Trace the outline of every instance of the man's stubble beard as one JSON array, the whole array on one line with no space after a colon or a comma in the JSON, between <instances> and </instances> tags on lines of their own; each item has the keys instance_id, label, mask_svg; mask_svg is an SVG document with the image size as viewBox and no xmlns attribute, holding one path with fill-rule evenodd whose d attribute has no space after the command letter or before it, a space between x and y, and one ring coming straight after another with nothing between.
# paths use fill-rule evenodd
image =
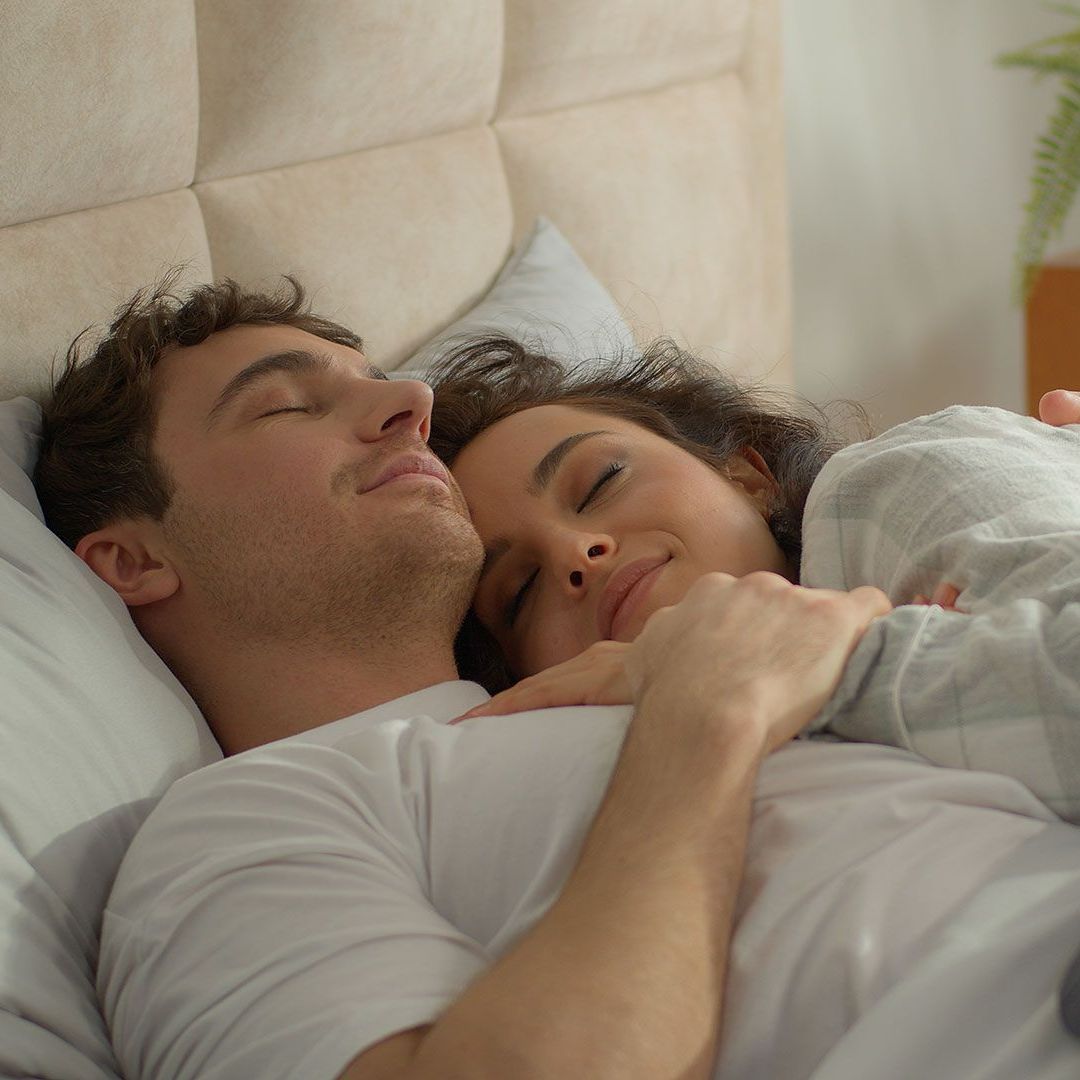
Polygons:
<instances>
[{"instance_id":1,"label":"man's stubble beard","mask_svg":"<svg viewBox=\"0 0 1080 1080\"><path fill-rule=\"evenodd\" d=\"M177 496L163 523L167 539L183 554L184 572L223 631L238 644L294 643L298 646L381 652L417 645L419 639L449 644L470 603L482 560L482 546L470 522L438 493L417 492L405 504L384 510L382 519L359 525L341 520L332 531L282 512L278 499L242 513L197 507Z\"/></svg>"}]
</instances>

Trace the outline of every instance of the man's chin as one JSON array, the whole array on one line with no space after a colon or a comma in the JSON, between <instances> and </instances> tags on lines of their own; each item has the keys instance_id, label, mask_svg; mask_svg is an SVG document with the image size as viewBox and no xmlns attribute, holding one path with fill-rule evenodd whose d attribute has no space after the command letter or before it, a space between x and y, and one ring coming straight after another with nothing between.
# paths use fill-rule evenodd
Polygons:
<instances>
[{"instance_id":1,"label":"man's chin","mask_svg":"<svg viewBox=\"0 0 1080 1080\"><path fill-rule=\"evenodd\" d=\"M396 546L408 560L416 565L418 572L422 567L429 566L444 573L452 567L457 567L463 578L467 578L471 588L479 574L483 559L483 545L467 513L452 503L443 501L417 505L412 512L395 518L391 531L396 540Z\"/></svg>"}]
</instances>

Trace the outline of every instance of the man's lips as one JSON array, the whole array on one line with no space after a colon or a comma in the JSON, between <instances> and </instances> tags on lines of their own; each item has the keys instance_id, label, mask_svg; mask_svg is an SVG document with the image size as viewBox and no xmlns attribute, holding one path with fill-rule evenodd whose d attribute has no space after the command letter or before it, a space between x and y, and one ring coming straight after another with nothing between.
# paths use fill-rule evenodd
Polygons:
<instances>
[{"instance_id":1,"label":"man's lips","mask_svg":"<svg viewBox=\"0 0 1080 1080\"><path fill-rule=\"evenodd\" d=\"M605 586L597 611L597 630L601 640L613 639L625 626L633 612L648 593L659 574L660 569L669 561L670 555L645 557L631 562L612 573Z\"/></svg>"},{"instance_id":2,"label":"man's lips","mask_svg":"<svg viewBox=\"0 0 1080 1080\"><path fill-rule=\"evenodd\" d=\"M430 453L410 452L399 455L389 462L376 475L373 481L362 489L365 493L402 477L428 477L439 481L449 490L450 485L446 469L439 460Z\"/></svg>"}]
</instances>

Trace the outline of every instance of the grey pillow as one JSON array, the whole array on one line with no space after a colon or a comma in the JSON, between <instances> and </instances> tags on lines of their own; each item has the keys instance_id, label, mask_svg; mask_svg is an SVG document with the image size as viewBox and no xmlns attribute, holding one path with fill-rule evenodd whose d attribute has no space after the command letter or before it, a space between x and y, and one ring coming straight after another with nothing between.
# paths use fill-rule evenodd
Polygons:
<instances>
[{"instance_id":1,"label":"grey pillow","mask_svg":"<svg viewBox=\"0 0 1080 1080\"><path fill-rule=\"evenodd\" d=\"M633 333L609 293L594 277L575 250L550 221L540 216L529 235L522 241L496 279L488 294L471 310L440 333L394 373L394 377L420 377L433 361L454 345L471 337L495 333L513 337L570 363L581 363L595 357L621 355L635 348Z\"/></svg>"}]
</instances>

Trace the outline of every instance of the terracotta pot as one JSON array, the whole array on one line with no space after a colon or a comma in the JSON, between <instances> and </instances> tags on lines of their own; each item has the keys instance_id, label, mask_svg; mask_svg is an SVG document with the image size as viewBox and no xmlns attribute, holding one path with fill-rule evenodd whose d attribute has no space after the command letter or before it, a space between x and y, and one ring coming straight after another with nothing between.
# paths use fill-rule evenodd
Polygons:
<instances>
[{"instance_id":1,"label":"terracotta pot","mask_svg":"<svg viewBox=\"0 0 1080 1080\"><path fill-rule=\"evenodd\" d=\"M1058 387L1080 390L1080 251L1061 256L1045 263L1026 306L1026 383L1028 412L1036 416L1039 398L1047 391Z\"/></svg>"}]
</instances>

